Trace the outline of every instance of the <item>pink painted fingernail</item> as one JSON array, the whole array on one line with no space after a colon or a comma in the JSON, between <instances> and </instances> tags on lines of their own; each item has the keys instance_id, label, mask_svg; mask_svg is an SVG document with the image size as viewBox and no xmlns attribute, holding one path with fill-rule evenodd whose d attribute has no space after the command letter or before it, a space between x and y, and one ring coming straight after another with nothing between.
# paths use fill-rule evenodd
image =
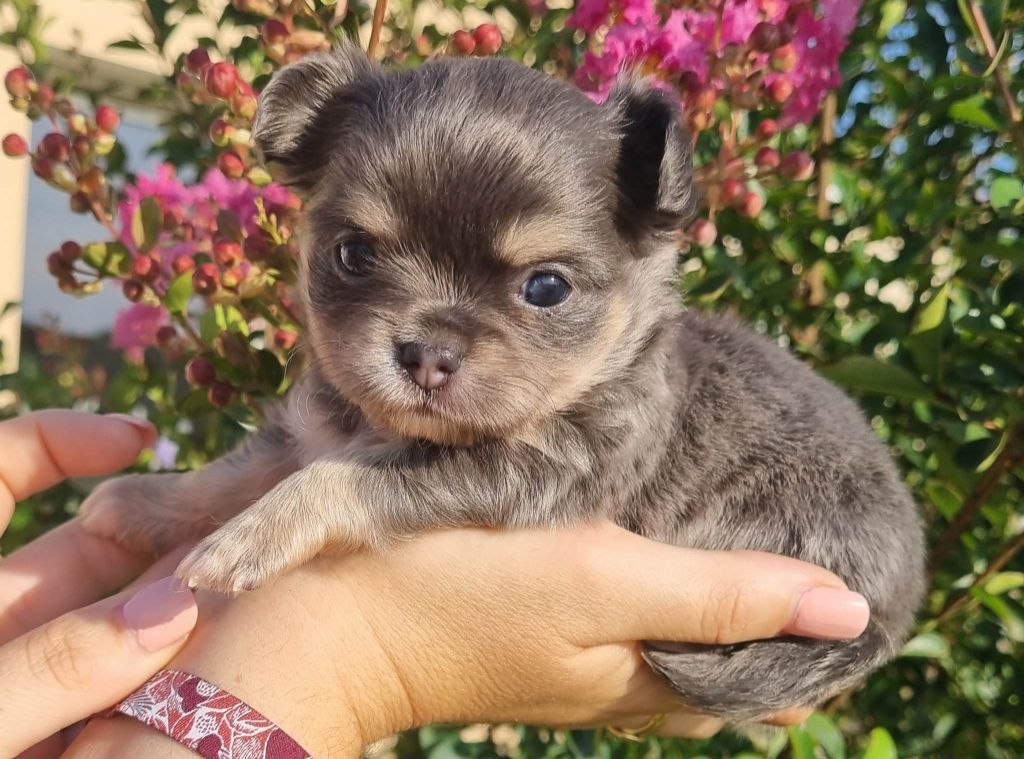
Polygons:
<instances>
[{"instance_id":1,"label":"pink painted fingernail","mask_svg":"<svg viewBox=\"0 0 1024 759\"><path fill-rule=\"evenodd\" d=\"M862 595L848 590L828 587L818 587L807 591L799 599L794 616L784 632L800 636L825 639L852 639L861 635L867 627L870 616L870 609L867 601Z\"/></svg>"},{"instance_id":2,"label":"pink painted fingernail","mask_svg":"<svg viewBox=\"0 0 1024 759\"><path fill-rule=\"evenodd\" d=\"M171 576L157 581L141 590L124 605L121 612L126 628L133 631L141 647L150 652L156 652L181 639L193 629L197 620L198 610L193 593L183 585L178 578Z\"/></svg>"},{"instance_id":3,"label":"pink painted fingernail","mask_svg":"<svg viewBox=\"0 0 1024 759\"><path fill-rule=\"evenodd\" d=\"M150 447L157 441L158 433L155 427L147 420L129 414L117 413L112 414L106 414L104 418L114 419L128 424L135 428L142 435L145 447Z\"/></svg>"}]
</instances>

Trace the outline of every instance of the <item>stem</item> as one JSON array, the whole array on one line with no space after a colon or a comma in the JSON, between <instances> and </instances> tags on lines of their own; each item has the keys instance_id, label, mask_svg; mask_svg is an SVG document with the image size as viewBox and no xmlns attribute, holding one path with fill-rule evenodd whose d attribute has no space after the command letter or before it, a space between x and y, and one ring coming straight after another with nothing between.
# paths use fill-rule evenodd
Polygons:
<instances>
[{"instance_id":1,"label":"stem","mask_svg":"<svg viewBox=\"0 0 1024 759\"><path fill-rule=\"evenodd\" d=\"M830 218L830 207L827 190L831 183L832 175L832 163L831 156L835 135L835 123L837 112L837 96L835 92L831 92L826 98L822 120L822 144L820 152L819 185L817 203L817 214L819 219L824 221Z\"/></svg>"},{"instance_id":2,"label":"stem","mask_svg":"<svg viewBox=\"0 0 1024 759\"><path fill-rule=\"evenodd\" d=\"M982 586L989 579L1003 568L1024 546L1024 532L1006 544L992 560L986 570L977 576L970 586L965 591L950 602L934 619L931 627L937 626L946 620L970 602L973 598L971 592L974 588Z\"/></svg>"},{"instance_id":3,"label":"stem","mask_svg":"<svg viewBox=\"0 0 1024 759\"><path fill-rule=\"evenodd\" d=\"M1024 124L1019 107L1010 89L1003 63L1001 62L994 68L994 75L1000 95L1008 116L1010 134L1022 161L1024 161ZM979 34L981 42L991 62L995 62L998 54L998 50L983 13L976 0L967 0L971 15Z\"/></svg>"},{"instance_id":4,"label":"stem","mask_svg":"<svg viewBox=\"0 0 1024 759\"><path fill-rule=\"evenodd\" d=\"M374 12L370 39L367 48L367 56L371 58L375 56L376 50L378 46L382 26L387 7L387 0L376 0L374 8Z\"/></svg>"},{"instance_id":5,"label":"stem","mask_svg":"<svg viewBox=\"0 0 1024 759\"><path fill-rule=\"evenodd\" d=\"M984 474L974 489L966 499L962 508L933 549L929 562L929 568L933 574L957 543L962 535L969 527L1005 474L1017 466L1021 461L1016 445L1016 440L1019 428L1013 431L996 460Z\"/></svg>"}]
</instances>

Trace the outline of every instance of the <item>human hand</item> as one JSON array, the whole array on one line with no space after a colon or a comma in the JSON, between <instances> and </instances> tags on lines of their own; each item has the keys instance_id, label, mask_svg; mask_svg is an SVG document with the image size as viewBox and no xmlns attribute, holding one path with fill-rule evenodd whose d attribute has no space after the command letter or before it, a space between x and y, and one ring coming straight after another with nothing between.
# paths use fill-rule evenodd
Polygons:
<instances>
[{"instance_id":1,"label":"human hand","mask_svg":"<svg viewBox=\"0 0 1024 759\"><path fill-rule=\"evenodd\" d=\"M606 524L576 530L507 532L460 530L425 535L384 552L315 560L258 591L231 598L200 595L201 622L172 667L197 674L230 691L272 719L315 756L356 756L366 744L402 729L434 723L519 722L565 727L613 724L635 728L659 712L669 714L660 734L703 737L719 729L719 721L688 712L642 661L640 640L658 639L707 643L730 643L790 633L821 637L856 637L867 623L867 605L827 571L783 557L751 552L706 552L661 545ZM125 720L94 720L71 749L71 756L185 757L189 753L157 733Z\"/></svg>"},{"instance_id":2,"label":"human hand","mask_svg":"<svg viewBox=\"0 0 1024 759\"><path fill-rule=\"evenodd\" d=\"M74 520L0 561L0 681L7 696L0 698L0 756L14 756L28 749L33 759L57 756L64 750L63 729L126 696L171 659L194 624L197 611L193 596L169 578L179 554L157 563L124 592L96 603L137 576L149 562L87 532ZM8 526L16 501L68 477L105 474L132 464L142 449L155 441L155 429L144 421L119 415L97 416L66 411L43 411L0 423L0 534Z\"/></svg>"}]
</instances>

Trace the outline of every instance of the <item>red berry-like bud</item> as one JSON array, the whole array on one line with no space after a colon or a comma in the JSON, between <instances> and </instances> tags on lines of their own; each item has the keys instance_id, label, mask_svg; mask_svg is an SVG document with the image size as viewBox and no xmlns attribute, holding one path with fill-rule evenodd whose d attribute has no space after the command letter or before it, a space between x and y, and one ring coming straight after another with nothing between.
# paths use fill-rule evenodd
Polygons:
<instances>
[{"instance_id":1,"label":"red berry-like bud","mask_svg":"<svg viewBox=\"0 0 1024 759\"><path fill-rule=\"evenodd\" d=\"M130 302L138 302L143 296L145 289L144 285L140 282L135 280L126 280L123 286L123 294Z\"/></svg>"},{"instance_id":2,"label":"red berry-like bud","mask_svg":"<svg viewBox=\"0 0 1024 759\"><path fill-rule=\"evenodd\" d=\"M100 130L110 133L114 132L120 124L120 117L116 110L108 105L100 105L95 112L95 120L97 125Z\"/></svg>"},{"instance_id":3,"label":"red berry-like bud","mask_svg":"<svg viewBox=\"0 0 1024 759\"><path fill-rule=\"evenodd\" d=\"M12 98L24 99L26 100L30 98L35 87L35 82L34 77L30 70L24 66L20 66L7 72L4 80L6 89Z\"/></svg>"},{"instance_id":4,"label":"red berry-like bud","mask_svg":"<svg viewBox=\"0 0 1024 759\"><path fill-rule=\"evenodd\" d=\"M701 91L705 83L698 74L692 71L685 71L680 75L679 82L680 88L685 92L691 95L695 95Z\"/></svg>"},{"instance_id":5,"label":"red berry-like bud","mask_svg":"<svg viewBox=\"0 0 1024 759\"><path fill-rule=\"evenodd\" d=\"M177 336L177 331L173 326L165 325L158 329L155 336L157 344L161 346L165 346L172 342Z\"/></svg>"},{"instance_id":6,"label":"red berry-like bud","mask_svg":"<svg viewBox=\"0 0 1024 759\"><path fill-rule=\"evenodd\" d=\"M197 267L193 274L193 288L196 293L200 295L207 296L216 293L219 288L219 271L215 265L207 263Z\"/></svg>"},{"instance_id":7,"label":"red berry-like bud","mask_svg":"<svg viewBox=\"0 0 1024 759\"><path fill-rule=\"evenodd\" d=\"M229 124L223 119L218 118L213 121L210 128L210 137L215 146L220 147L225 147L229 144L231 136L235 131L234 127Z\"/></svg>"},{"instance_id":8,"label":"red berry-like bud","mask_svg":"<svg viewBox=\"0 0 1024 759\"><path fill-rule=\"evenodd\" d=\"M238 71L233 64L226 62L218 62L207 69L204 76L204 83L208 91L217 98L228 98L236 92L239 81Z\"/></svg>"},{"instance_id":9,"label":"red berry-like bud","mask_svg":"<svg viewBox=\"0 0 1024 759\"><path fill-rule=\"evenodd\" d=\"M208 399L211 404L219 408L229 405L235 399L235 390L230 384L223 382L216 382L210 388L208 392Z\"/></svg>"},{"instance_id":10,"label":"red berry-like bud","mask_svg":"<svg viewBox=\"0 0 1024 759\"><path fill-rule=\"evenodd\" d=\"M221 273L220 278L220 284L227 289L234 289L239 286L243 278L241 270L237 268L231 268Z\"/></svg>"},{"instance_id":11,"label":"red berry-like bud","mask_svg":"<svg viewBox=\"0 0 1024 759\"><path fill-rule=\"evenodd\" d=\"M779 170L783 177L800 181L804 181L813 176L815 165L814 161L810 155L803 151L796 151L785 156L780 163Z\"/></svg>"},{"instance_id":12,"label":"red berry-like bud","mask_svg":"<svg viewBox=\"0 0 1024 759\"><path fill-rule=\"evenodd\" d=\"M55 96L54 90L48 84L40 84L34 97L34 101L37 106L44 110L48 109L53 103Z\"/></svg>"},{"instance_id":13,"label":"red berry-like bud","mask_svg":"<svg viewBox=\"0 0 1024 759\"><path fill-rule=\"evenodd\" d=\"M786 45L792 42L795 37L795 27L791 24L785 21L778 23L777 27L780 35L780 45Z\"/></svg>"},{"instance_id":14,"label":"red berry-like bud","mask_svg":"<svg viewBox=\"0 0 1024 759\"><path fill-rule=\"evenodd\" d=\"M727 205L732 205L738 202L743 198L747 191L746 186L740 180L734 179L728 179L721 185L721 200Z\"/></svg>"},{"instance_id":15,"label":"red berry-like bud","mask_svg":"<svg viewBox=\"0 0 1024 759\"><path fill-rule=\"evenodd\" d=\"M748 192L744 197L738 207L741 214L750 218L755 218L763 211L765 203L763 198L755 192Z\"/></svg>"},{"instance_id":16,"label":"red berry-like bud","mask_svg":"<svg viewBox=\"0 0 1024 759\"><path fill-rule=\"evenodd\" d=\"M61 258L70 264L82 255L82 248L77 242L71 241L66 241L61 245L60 252Z\"/></svg>"},{"instance_id":17,"label":"red berry-like bud","mask_svg":"<svg viewBox=\"0 0 1024 759\"><path fill-rule=\"evenodd\" d=\"M132 273L135 278L143 282L149 282L155 279L159 274L159 266L155 260L149 256L144 256L135 257L132 263Z\"/></svg>"},{"instance_id":18,"label":"red berry-like bud","mask_svg":"<svg viewBox=\"0 0 1024 759\"><path fill-rule=\"evenodd\" d=\"M701 91L694 99L694 106L697 111L702 112L711 112L714 108L717 101L717 94L714 89L709 87Z\"/></svg>"},{"instance_id":19,"label":"red berry-like bud","mask_svg":"<svg viewBox=\"0 0 1024 759\"><path fill-rule=\"evenodd\" d=\"M218 240L213 247L213 255L216 262L222 266L227 268L235 266L242 261L242 248L240 244L231 240Z\"/></svg>"},{"instance_id":20,"label":"red berry-like bud","mask_svg":"<svg viewBox=\"0 0 1024 759\"><path fill-rule=\"evenodd\" d=\"M72 142L72 147L74 154L80 158L86 158L92 151L92 145L88 138L83 136L76 136Z\"/></svg>"},{"instance_id":21,"label":"red berry-like bud","mask_svg":"<svg viewBox=\"0 0 1024 759\"><path fill-rule=\"evenodd\" d=\"M715 225L710 221L706 219L699 219L690 226L689 235L694 242L703 247L709 247L714 244L717 239L718 231Z\"/></svg>"},{"instance_id":22,"label":"red berry-like bud","mask_svg":"<svg viewBox=\"0 0 1024 759\"><path fill-rule=\"evenodd\" d=\"M470 33L464 30L457 30L451 37L449 47L450 51L455 54L467 56L472 54L476 47L476 41Z\"/></svg>"},{"instance_id":23,"label":"red berry-like bud","mask_svg":"<svg viewBox=\"0 0 1024 759\"><path fill-rule=\"evenodd\" d=\"M265 43L272 45L284 43L288 38L290 34L288 27L281 21L277 19L269 19L264 24L262 30L262 37Z\"/></svg>"},{"instance_id":24,"label":"red berry-like bud","mask_svg":"<svg viewBox=\"0 0 1024 759\"><path fill-rule=\"evenodd\" d=\"M186 57L186 65L189 70L197 74L202 73L205 68L210 65L211 61L208 51L204 48L196 48L189 52Z\"/></svg>"},{"instance_id":25,"label":"red berry-like bud","mask_svg":"<svg viewBox=\"0 0 1024 759\"><path fill-rule=\"evenodd\" d=\"M769 96L774 103L781 105L787 102L792 96L794 92L794 86L787 78L778 78L769 87Z\"/></svg>"},{"instance_id":26,"label":"red berry-like bud","mask_svg":"<svg viewBox=\"0 0 1024 759\"><path fill-rule=\"evenodd\" d=\"M21 135L11 133L4 137L2 145L4 154L10 157L20 157L27 154L29 147L27 142Z\"/></svg>"},{"instance_id":27,"label":"red berry-like bud","mask_svg":"<svg viewBox=\"0 0 1024 759\"><path fill-rule=\"evenodd\" d=\"M234 95L230 98L230 108L233 113L245 119L251 120L255 115L257 108L258 102L256 98L253 94L245 92L241 92Z\"/></svg>"},{"instance_id":28,"label":"red berry-like bud","mask_svg":"<svg viewBox=\"0 0 1024 759\"><path fill-rule=\"evenodd\" d=\"M497 53L500 49L503 43L503 39L499 29L496 24L489 23L480 25L474 30L473 35L476 45L475 51L478 55L487 56Z\"/></svg>"},{"instance_id":29,"label":"red berry-like bud","mask_svg":"<svg viewBox=\"0 0 1024 759\"><path fill-rule=\"evenodd\" d=\"M777 72L788 72L793 70L796 66L798 62L798 54L794 45L790 44L786 44L773 52L770 58L770 64L772 69Z\"/></svg>"},{"instance_id":30,"label":"red berry-like bud","mask_svg":"<svg viewBox=\"0 0 1024 759\"><path fill-rule=\"evenodd\" d=\"M185 373L187 381L191 384L200 387L207 387L213 384L216 380L216 371L212 362L206 358L200 357L194 357L186 364Z\"/></svg>"},{"instance_id":31,"label":"red berry-like bud","mask_svg":"<svg viewBox=\"0 0 1024 759\"><path fill-rule=\"evenodd\" d=\"M175 259L172 264L172 269L176 274L181 275L192 271L196 268L195 260L192 256L186 255L182 255Z\"/></svg>"},{"instance_id":32,"label":"red berry-like bud","mask_svg":"<svg viewBox=\"0 0 1024 759\"><path fill-rule=\"evenodd\" d=\"M749 40L750 45L755 51L766 53L773 51L782 44L780 31L775 24L768 22L761 22L756 25L752 31Z\"/></svg>"},{"instance_id":33,"label":"red berry-like bud","mask_svg":"<svg viewBox=\"0 0 1024 759\"><path fill-rule=\"evenodd\" d=\"M48 159L38 156L33 156L31 164L34 172L41 179L49 181L53 176L53 163Z\"/></svg>"},{"instance_id":34,"label":"red berry-like bud","mask_svg":"<svg viewBox=\"0 0 1024 759\"><path fill-rule=\"evenodd\" d=\"M72 194L69 200L69 208L75 213L83 214L92 209L89 198L83 193L77 192Z\"/></svg>"},{"instance_id":35,"label":"red berry-like bud","mask_svg":"<svg viewBox=\"0 0 1024 759\"><path fill-rule=\"evenodd\" d=\"M779 152L773 148L769 147L763 147L757 153L755 157L755 162L758 167L769 169L774 169L779 166L781 159Z\"/></svg>"},{"instance_id":36,"label":"red berry-like bud","mask_svg":"<svg viewBox=\"0 0 1024 759\"><path fill-rule=\"evenodd\" d=\"M61 162L65 161L69 158L71 146L67 137L60 133L48 133L41 141L39 145L39 151L43 157L55 162Z\"/></svg>"},{"instance_id":37,"label":"red berry-like bud","mask_svg":"<svg viewBox=\"0 0 1024 759\"><path fill-rule=\"evenodd\" d=\"M758 138L762 140L767 140L772 138L778 134L779 130L779 124L773 119L765 119L757 125L756 132Z\"/></svg>"},{"instance_id":38,"label":"red berry-like bud","mask_svg":"<svg viewBox=\"0 0 1024 759\"><path fill-rule=\"evenodd\" d=\"M221 154L218 159L218 167L225 176L232 179L239 179L245 174L245 165L243 160L236 152L229 150Z\"/></svg>"},{"instance_id":39,"label":"red berry-like bud","mask_svg":"<svg viewBox=\"0 0 1024 759\"><path fill-rule=\"evenodd\" d=\"M48 272L56 277L63 277L70 273L71 268L69 263L63 259L60 253L55 252L50 254L46 260Z\"/></svg>"},{"instance_id":40,"label":"red berry-like bud","mask_svg":"<svg viewBox=\"0 0 1024 759\"><path fill-rule=\"evenodd\" d=\"M284 350L291 350L295 345L298 339L298 335L291 330L279 329L274 333L274 341L277 346Z\"/></svg>"}]
</instances>

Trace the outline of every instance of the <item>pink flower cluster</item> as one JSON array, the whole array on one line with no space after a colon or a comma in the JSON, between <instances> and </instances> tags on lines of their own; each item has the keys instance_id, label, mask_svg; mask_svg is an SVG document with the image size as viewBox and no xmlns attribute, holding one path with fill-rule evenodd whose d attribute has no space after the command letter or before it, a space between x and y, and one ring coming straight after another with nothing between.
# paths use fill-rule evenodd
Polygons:
<instances>
[{"instance_id":1,"label":"pink flower cluster","mask_svg":"<svg viewBox=\"0 0 1024 759\"><path fill-rule=\"evenodd\" d=\"M825 94L840 83L838 58L855 26L861 0L726 0L657 4L652 0L579 0L569 23L588 33L594 43L577 72L577 83L595 98L603 100L621 69L637 67L678 89L688 104L701 99L707 104L709 89L718 97L729 97L734 107L750 111L766 99L782 107L781 125L809 122L818 112ZM752 88L766 96L759 99Z\"/></svg>"}]
</instances>

